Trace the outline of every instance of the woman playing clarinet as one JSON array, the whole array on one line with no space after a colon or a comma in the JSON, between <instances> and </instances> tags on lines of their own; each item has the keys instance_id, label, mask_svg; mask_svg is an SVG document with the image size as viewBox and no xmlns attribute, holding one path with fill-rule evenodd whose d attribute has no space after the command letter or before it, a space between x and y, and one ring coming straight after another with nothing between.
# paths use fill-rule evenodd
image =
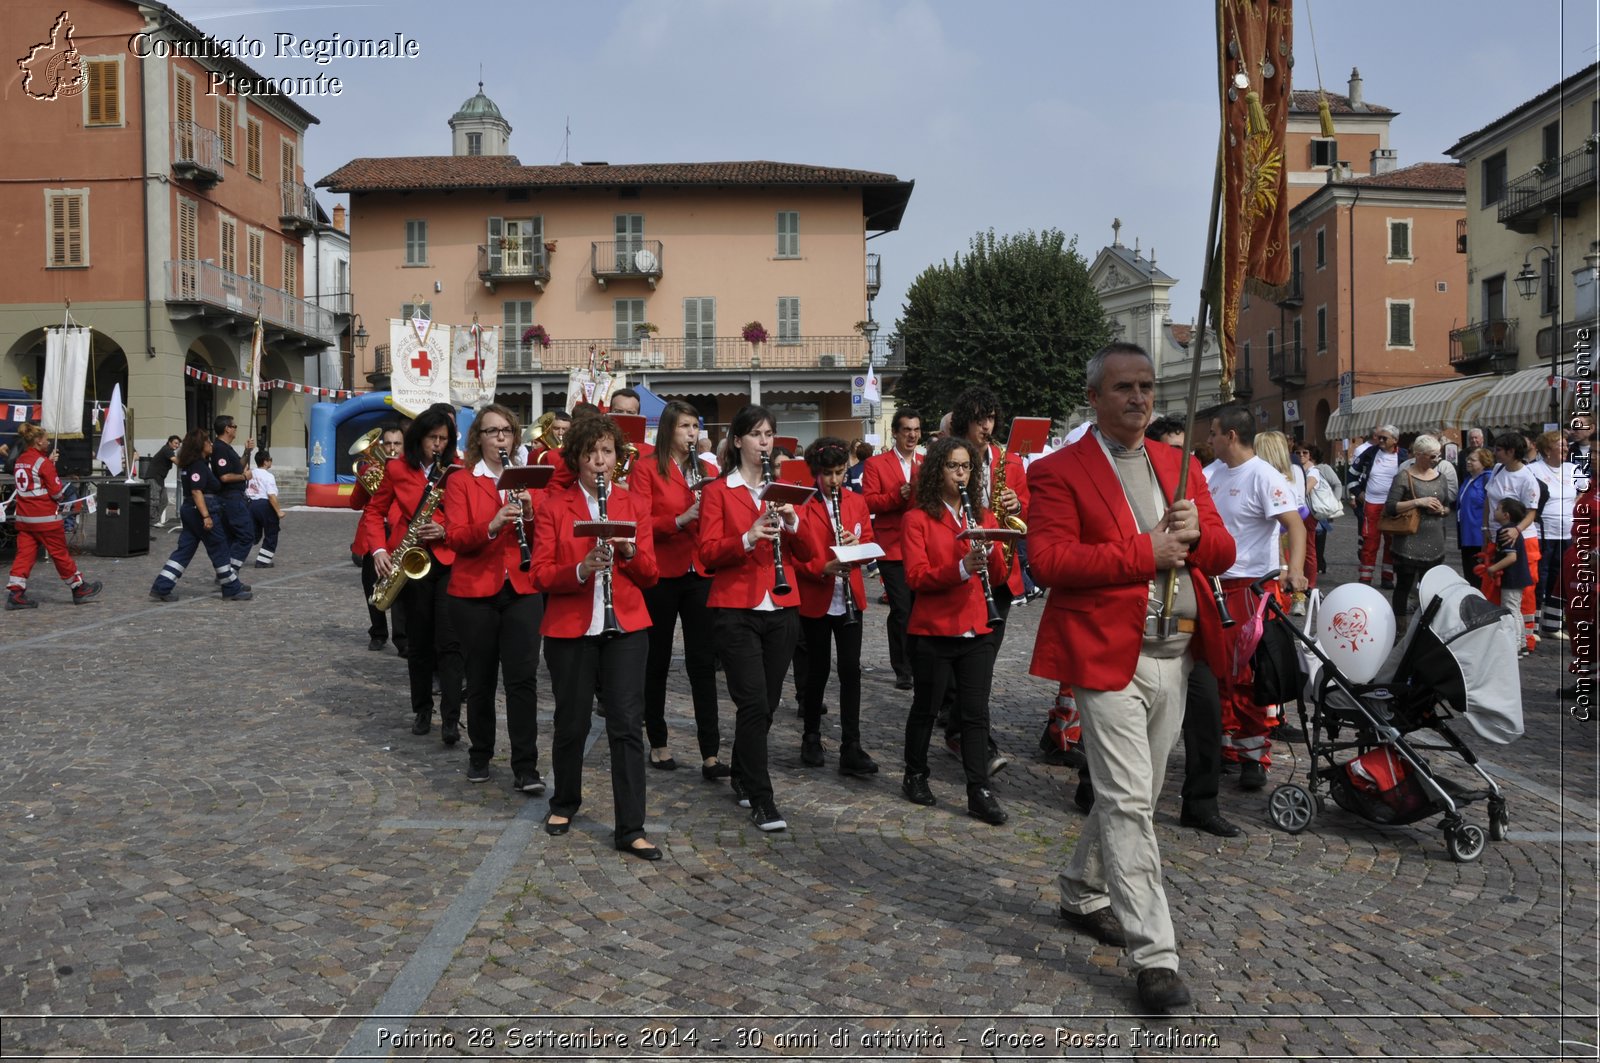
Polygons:
<instances>
[{"instance_id":1,"label":"woman playing clarinet","mask_svg":"<svg viewBox=\"0 0 1600 1063\"><path fill-rule=\"evenodd\" d=\"M457 557L448 587L457 630L464 650L470 782L488 782L496 738L495 702L498 672L504 683L513 789L534 796L544 793L545 785L537 769L537 655L543 606L529 571L528 519L533 503L521 496L527 492L508 492L497 485L522 432L516 416L504 406L489 404L478 411L467 437L466 467L449 478L443 509L447 543Z\"/></svg>"},{"instance_id":2,"label":"woman playing clarinet","mask_svg":"<svg viewBox=\"0 0 1600 1063\"><path fill-rule=\"evenodd\" d=\"M913 637L913 700L906 726L904 795L915 804L932 805L937 802L929 786L928 748L937 708L943 701L947 681L955 683L955 710L959 715L969 814L991 824L1002 824L1008 817L990 791L987 752L988 704L997 647L990 620L997 616L994 595L1005 593L1006 564L999 546L961 538L961 532L974 526L996 527L991 509L975 510L968 491L976 459L971 444L960 438L943 438L930 447L918 477L915 508L907 510L902 527L906 578L916 595L907 629Z\"/></svg>"},{"instance_id":3,"label":"woman playing clarinet","mask_svg":"<svg viewBox=\"0 0 1600 1063\"><path fill-rule=\"evenodd\" d=\"M630 492L609 482L626 438L611 417L597 414L577 419L566 433L560 456L578 482L545 498L537 517L533 566L535 583L549 595L542 627L545 657L551 673L555 697L553 764L555 788L543 828L552 836L566 835L582 803L581 778L583 755L597 689L602 702L610 756L614 819L613 843L618 850L648 862L661 859L661 850L645 837L645 761L642 728L649 620L642 590L657 582L657 567L647 508ZM575 532L575 525L595 521L634 522L640 535L600 538Z\"/></svg>"},{"instance_id":4,"label":"woman playing clarinet","mask_svg":"<svg viewBox=\"0 0 1600 1063\"><path fill-rule=\"evenodd\" d=\"M701 570L696 555L700 510L699 491L706 481L706 473L695 452L699 428L697 411L686 402L668 401L660 416L655 452L640 458L630 477L630 488L650 510L651 532L661 579L644 593L650 616L648 665L646 670L644 719L652 767L668 771L678 767L668 746L665 704L676 626L682 620L685 668L691 688L703 778L710 782L729 777L732 770L718 759L720 739L711 616L707 604L712 580Z\"/></svg>"},{"instance_id":5,"label":"woman playing clarinet","mask_svg":"<svg viewBox=\"0 0 1600 1063\"><path fill-rule=\"evenodd\" d=\"M792 505L770 505L759 500L764 480L770 480L771 455L777 422L765 407L750 404L739 411L732 420L721 476L702 490L698 557L703 568L713 572L708 603L713 614L713 629L736 714L731 783L738 804L751 809L751 820L761 831L784 831L786 822L776 808L768 766L768 734L799 633L798 595L782 576L784 563L809 556L809 546L799 534L799 519Z\"/></svg>"}]
</instances>

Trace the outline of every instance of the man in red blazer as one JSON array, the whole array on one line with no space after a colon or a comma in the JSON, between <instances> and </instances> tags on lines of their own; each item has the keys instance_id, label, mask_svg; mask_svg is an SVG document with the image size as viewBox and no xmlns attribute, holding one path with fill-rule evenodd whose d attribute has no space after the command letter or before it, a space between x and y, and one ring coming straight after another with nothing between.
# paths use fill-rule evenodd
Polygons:
<instances>
[{"instance_id":1,"label":"man in red blazer","mask_svg":"<svg viewBox=\"0 0 1600 1063\"><path fill-rule=\"evenodd\" d=\"M1235 545L1216 513L1197 463L1169 446L1146 448L1143 431L1152 413L1155 368L1146 352L1133 344L1115 343L1095 354L1086 370L1088 400L1096 412L1096 430L1032 465L1029 558L1035 580L1051 590L1036 640L1031 672L1073 687L1097 798L1072 858L1059 877L1062 917L1068 924L1106 943L1126 946L1138 974L1138 1001L1150 1013L1188 1005L1190 995L1178 975L1175 937L1162 883L1152 816L1181 723L1192 654L1201 654L1221 669L1222 629L1205 578L1233 564ZM1166 570L1179 571L1173 611L1160 616ZM1186 498L1171 502L1183 460L1191 461Z\"/></svg>"},{"instance_id":2,"label":"man in red blazer","mask_svg":"<svg viewBox=\"0 0 1600 1063\"><path fill-rule=\"evenodd\" d=\"M901 546L901 526L905 510L914 506L915 480L920 464L917 448L921 435L921 418L916 410L902 406L895 413L891 428L894 448L867 460L862 476L862 494L872 518L872 535L885 552L877 566L889 599L887 625L890 661L896 676L896 690L910 690L913 686L911 664L906 642L906 626L910 613L913 596L905 577Z\"/></svg>"}]
</instances>

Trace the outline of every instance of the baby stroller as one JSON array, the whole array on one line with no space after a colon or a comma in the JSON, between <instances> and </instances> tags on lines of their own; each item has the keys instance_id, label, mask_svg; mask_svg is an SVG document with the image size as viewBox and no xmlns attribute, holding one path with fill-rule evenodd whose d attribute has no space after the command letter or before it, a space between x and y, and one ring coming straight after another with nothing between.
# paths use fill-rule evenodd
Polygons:
<instances>
[{"instance_id":1,"label":"baby stroller","mask_svg":"<svg viewBox=\"0 0 1600 1063\"><path fill-rule=\"evenodd\" d=\"M1391 675L1377 682L1356 683L1343 673L1319 638L1337 639L1354 614L1390 616L1388 603L1370 587L1349 584L1333 593L1363 604L1339 606L1330 596L1312 634L1305 631L1269 595L1265 620L1279 646L1294 646L1300 690L1300 717L1311 762L1307 786L1292 781L1276 787L1268 798L1272 824L1289 833L1303 832L1325 806L1324 791L1342 808L1372 823L1403 826L1442 813L1439 824L1449 855L1460 863L1475 860L1485 848L1485 830L1463 818L1461 808L1486 799L1489 840L1504 840L1509 822L1505 796L1449 722L1458 719L1480 738L1505 745L1522 735L1522 706L1516 650L1521 630L1509 610L1491 604L1458 574L1440 565L1426 574L1420 589L1421 607L1406 631L1400 658ZM1429 754L1453 755L1477 775L1469 786L1434 772L1427 758ZM1356 598L1361 591L1376 601Z\"/></svg>"}]
</instances>

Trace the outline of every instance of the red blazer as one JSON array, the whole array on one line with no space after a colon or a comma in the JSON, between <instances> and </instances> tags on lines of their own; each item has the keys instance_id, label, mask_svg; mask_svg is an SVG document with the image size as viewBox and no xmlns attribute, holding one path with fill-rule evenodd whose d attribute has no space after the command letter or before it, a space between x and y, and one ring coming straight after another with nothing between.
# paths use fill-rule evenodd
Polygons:
<instances>
[{"instance_id":1,"label":"red blazer","mask_svg":"<svg viewBox=\"0 0 1600 1063\"><path fill-rule=\"evenodd\" d=\"M758 510L745 487L730 488L727 476L707 483L703 490L699 534L699 557L702 570L712 574L713 581L708 601L710 607L749 609L759 605L774 586L773 546L764 540L752 550L746 552L743 537L757 518ZM785 568L791 587L787 595L773 595L773 602L780 607L798 606L800 597L796 589L795 565L809 556L810 544L802 534L785 532L780 536Z\"/></svg>"},{"instance_id":2,"label":"red blazer","mask_svg":"<svg viewBox=\"0 0 1600 1063\"><path fill-rule=\"evenodd\" d=\"M564 492L547 496L537 511L533 569L534 584L548 595L540 631L547 638L578 638L586 634L593 617L596 574L580 584L576 568L594 544L593 538L573 535L573 522L592 519L582 488L575 484ZM657 583L658 571L652 536L646 533L650 514L641 501L624 487L611 486L607 500L607 514L610 519L636 521L639 525L636 554L631 561L618 560L613 568L612 603L620 626L629 632L647 629L651 623L641 590Z\"/></svg>"},{"instance_id":3,"label":"red blazer","mask_svg":"<svg viewBox=\"0 0 1600 1063\"><path fill-rule=\"evenodd\" d=\"M1150 582L1156 574L1150 535L1138 531L1122 487L1093 432L1076 442L1035 462L1032 470L1035 495L1028 538L1029 566L1036 582L1051 589L1036 638L1030 672L1064 684L1093 690L1120 691L1132 680L1141 648ZM1209 662L1219 678L1232 674L1225 658L1220 621L1206 579L1233 565L1236 546L1217 513L1197 461L1191 458L1187 487L1199 513L1201 536L1190 554L1187 570L1194 579L1199 623L1191 651ZM1168 499L1172 496L1184 454L1166 444L1147 447L1158 481Z\"/></svg>"},{"instance_id":4,"label":"red blazer","mask_svg":"<svg viewBox=\"0 0 1600 1063\"><path fill-rule=\"evenodd\" d=\"M690 508L695 503L695 493L689 488L681 468L669 461L666 476L659 473L654 456L638 460L630 474L628 488L644 505L651 515L650 523L660 578L673 578L685 575L696 558L700 522L698 517L680 529L676 523L677 516Z\"/></svg>"},{"instance_id":5,"label":"red blazer","mask_svg":"<svg viewBox=\"0 0 1600 1063\"><path fill-rule=\"evenodd\" d=\"M378 539L369 539L369 530L365 521L360 521L351 548L351 553L363 556L383 547L387 539L387 528L383 529L383 533ZM350 508L362 513L372 497L362 485L360 477L370 466L371 462L362 462L357 465L355 470L357 478L347 502Z\"/></svg>"},{"instance_id":6,"label":"red blazer","mask_svg":"<svg viewBox=\"0 0 1600 1063\"><path fill-rule=\"evenodd\" d=\"M423 502L428 472L414 467L404 458L392 458L386 462L384 480L363 511L357 541L371 544L371 550L383 549L392 553L404 537L412 518ZM448 565L454 563L454 553L447 544L436 544L430 549L436 561ZM458 466L449 476L453 479L460 471Z\"/></svg>"},{"instance_id":7,"label":"red blazer","mask_svg":"<svg viewBox=\"0 0 1600 1063\"><path fill-rule=\"evenodd\" d=\"M797 559L793 567L795 579L791 579L800 594L800 612L802 617L819 618L826 616L831 605L836 577L824 574L824 565L834 557L831 549L835 542L834 522L826 505L819 496L801 507L801 535L808 539L808 553L804 561ZM861 542L874 542L874 530L865 499L853 491L845 487L841 492L841 504L844 515L843 528L857 533ZM855 565L850 571L850 593L858 609L866 611L867 599L861 565Z\"/></svg>"},{"instance_id":8,"label":"red blazer","mask_svg":"<svg viewBox=\"0 0 1600 1063\"><path fill-rule=\"evenodd\" d=\"M963 582L959 566L967 550L965 541L956 539L961 527L946 509L937 520L918 507L907 511L902 527L906 581L916 594L907 627L908 635L960 636L971 630L983 635L990 631L981 581L975 573ZM1000 546L990 547L988 575L995 594L1002 594L1005 566ZM980 512L982 527L995 527L997 523L990 512Z\"/></svg>"},{"instance_id":9,"label":"red blazer","mask_svg":"<svg viewBox=\"0 0 1600 1063\"><path fill-rule=\"evenodd\" d=\"M514 523L506 523L491 540L488 533L489 522L505 503L493 479L464 468L451 474L447 482L442 523L446 529L446 543L456 557L448 590L452 596L467 598L486 598L496 595L508 579L519 594L536 593L531 574L520 570L521 553ZM523 522L531 546L535 534L533 521ZM535 514L542 500L537 492L530 492Z\"/></svg>"},{"instance_id":10,"label":"red blazer","mask_svg":"<svg viewBox=\"0 0 1600 1063\"><path fill-rule=\"evenodd\" d=\"M902 561L901 542L903 517L909 509L915 508L915 471L922 459L920 455L913 456L912 494L906 498L901 497L900 487L907 483L898 454L892 450L886 453L875 455L866 462L862 477L862 493L873 518L873 532L876 540L885 552L885 560Z\"/></svg>"}]
</instances>

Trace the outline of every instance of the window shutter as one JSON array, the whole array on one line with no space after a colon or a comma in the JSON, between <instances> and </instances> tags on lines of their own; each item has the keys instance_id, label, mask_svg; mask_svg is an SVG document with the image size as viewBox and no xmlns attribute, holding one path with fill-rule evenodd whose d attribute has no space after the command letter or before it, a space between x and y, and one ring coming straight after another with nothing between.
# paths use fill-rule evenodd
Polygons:
<instances>
[{"instance_id":1,"label":"window shutter","mask_svg":"<svg viewBox=\"0 0 1600 1063\"><path fill-rule=\"evenodd\" d=\"M218 130L221 154L224 161L232 164L235 160L234 146L235 142L236 108L226 99L218 98Z\"/></svg>"},{"instance_id":2,"label":"window shutter","mask_svg":"<svg viewBox=\"0 0 1600 1063\"><path fill-rule=\"evenodd\" d=\"M121 125L120 87L120 64L114 61L105 60L86 63L88 106L87 125Z\"/></svg>"},{"instance_id":3,"label":"window shutter","mask_svg":"<svg viewBox=\"0 0 1600 1063\"><path fill-rule=\"evenodd\" d=\"M502 271L503 261L502 247L504 227L504 219L500 217L489 217L488 222L488 247L489 269L492 274L498 274Z\"/></svg>"},{"instance_id":4,"label":"window shutter","mask_svg":"<svg viewBox=\"0 0 1600 1063\"><path fill-rule=\"evenodd\" d=\"M219 219L220 237L220 265L222 270L228 273L237 274L237 222L232 218L224 216Z\"/></svg>"},{"instance_id":5,"label":"window shutter","mask_svg":"<svg viewBox=\"0 0 1600 1063\"><path fill-rule=\"evenodd\" d=\"M250 176L260 178L262 174L262 124L257 120L250 118L247 122L247 171Z\"/></svg>"}]
</instances>

